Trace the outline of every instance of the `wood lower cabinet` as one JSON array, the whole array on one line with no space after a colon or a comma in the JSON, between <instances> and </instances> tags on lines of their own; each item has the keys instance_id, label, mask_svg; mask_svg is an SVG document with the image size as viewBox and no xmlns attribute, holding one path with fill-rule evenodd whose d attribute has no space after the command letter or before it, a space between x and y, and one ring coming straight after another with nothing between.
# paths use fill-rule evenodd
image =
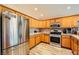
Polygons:
<instances>
[{"instance_id":1,"label":"wood lower cabinet","mask_svg":"<svg viewBox=\"0 0 79 59\"><path fill-rule=\"evenodd\" d=\"M76 55L78 54L78 40L76 38L72 37L71 38L71 49L73 54Z\"/></svg>"},{"instance_id":2,"label":"wood lower cabinet","mask_svg":"<svg viewBox=\"0 0 79 59\"><path fill-rule=\"evenodd\" d=\"M62 47L69 48L70 48L70 36L63 35L62 38L61 43Z\"/></svg>"},{"instance_id":3,"label":"wood lower cabinet","mask_svg":"<svg viewBox=\"0 0 79 59\"><path fill-rule=\"evenodd\" d=\"M31 37L29 41L29 48L31 48L35 46L35 37Z\"/></svg>"},{"instance_id":4,"label":"wood lower cabinet","mask_svg":"<svg viewBox=\"0 0 79 59\"><path fill-rule=\"evenodd\" d=\"M78 43L77 39L74 38L73 50L73 54L77 55L77 48L78 46L77 41Z\"/></svg>"},{"instance_id":5,"label":"wood lower cabinet","mask_svg":"<svg viewBox=\"0 0 79 59\"><path fill-rule=\"evenodd\" d=\"M74 49L73 51L74 45L73 47L74 43L74 39L75 38L71 37L71 45L70 43L72 52L73 53Z\"/></svg>"},{"instance_id":6,"label":"wood lower cabinet","mask_svg":"<svg viewBox=\"0 0 79 59\"><path fill-rule=\"evenodd\" d=\"M70 36L63 35L62 38L61 43L62 47L66 48L70 48Z\"/></svg>"},{"instance_id":7,"label":"wood lower cabinet","mask_svg":"<svg viewBox=\"0 0 79 59\"><path fill-rule=\"evenodd\" d=\"M41 42L50 43L49 36L48 34L36 34L38 35L34 35L34 36L30 38L29 43L29 47L31 48L40 43Z\"/></svg>"},{"instance_id":8,"label":"wood lower cabinet","mask_svg":"<svg viewBox=\"0 0 79 59\"><path fill-rule=\"evenodd\" d=\"M71 49L73 54L75 55L79 55L79 43L78 39L73 36L67 36L69 35L64 36L63 34L62 39L62 44L61 42L62 47L69 48Z\"/></svg>"},{"instance_id":9,"label":"wood lower cabinet","mask_svg":"<svg viewBox=\"0 0 79 59\"><path fill-rule=\"evenodd\" d=\"M35 42L36 40L36 45L40 43L41 42L40 37L40 35L36 35Z\"/></svg>"},{"instance_id":10,"label":"wood lower cabinet","mask_svg":"<svg viewBox=\"0 0 79 59\"><path fill-rule=\"evenodd\" d=\"M41 42L44 42L45 41L45 37L44 34L41 34L40 36Z\"/></svg>"},{"instance_id":11,"label":"wood lower cabinet","mask_svg":"<svg viewBox=\"0 0 79 59\"><path fill-rule=\"evenodd\" d=\"M44 42L49 43L50 43L50 39L48 34L44 34Z\"/></svg>"},{"instance_id":12,"label":"wood lower cabinet","mask_svg":"<svg viewBox=\"0 0 79 59\"><path fill-rule=\"evenodd\" d=\"M79 40L78 42L78 56L79 54Z\"/></svg>"},{"instance_id":13,"label":"wood lower cabinet","mask_svg":"<svg viewBox=\"0 0 79 59\"><path fill-rule=\"evenodd\" d=\"M40 37L42 42L49 43L50 43L49 34L44 34L42 35L41 33L41 37Z\"/></svg>"}]
</instances>

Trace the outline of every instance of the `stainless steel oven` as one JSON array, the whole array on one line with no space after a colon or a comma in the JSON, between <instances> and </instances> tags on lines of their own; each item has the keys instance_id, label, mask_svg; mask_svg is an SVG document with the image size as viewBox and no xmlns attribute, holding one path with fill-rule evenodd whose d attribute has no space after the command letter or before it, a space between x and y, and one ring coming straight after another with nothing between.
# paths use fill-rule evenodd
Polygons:
<instances>
[{"instance_id":1,"label":"stainless steel oven","mask_svg":"<svg viewBox=\"0 0 79 59\"><path fill-rule=\"evenodd\" d=\"M58 23L53 24L51 25L50 36L50 40L51 42L60 43L61 41L61 31L60 24Z\"/></svg>"}]
</instances>

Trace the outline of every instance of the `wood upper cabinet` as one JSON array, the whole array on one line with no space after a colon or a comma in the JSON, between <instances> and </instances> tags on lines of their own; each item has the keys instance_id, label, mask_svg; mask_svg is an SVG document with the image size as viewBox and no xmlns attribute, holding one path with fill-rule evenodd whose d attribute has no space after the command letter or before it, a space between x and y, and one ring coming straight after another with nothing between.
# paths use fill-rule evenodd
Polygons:
<instances>
[{"instance_id":1,"label":"wood upper cabinet","mask_svg":"<svg viewBox=\"0 0 79 59\"><path fill-rule=\"evenodd\" d=\"M37 20L31 19L30 17L29 22L29 27L32 28L38 28L39 24L39 21ZM41 25L41 24L40 23L40 25Z\"/></svg>"},{"instance_id":2,"label":"wood upper cabinet","mask_svg":"<svg viewBox=\"0 0 79 59\"><path fill-rule=\"evenodd\" d=\"M70 36L64 35L63 34L61 42L61 46L66 48L70 48Z\"/></svg>"},{"instance_id":3,"label":"wood upper cabinet","mask_svg":"<svg viewBox=\"0 0 79 59\"><path fill-rule=\"evenodd\" d=\"M46 20L45 23L45 28L50 28L50 20Z\"/></svg>"},{"instance_id":4,"label":"wood upper cabinet","mask_svg":"<svg viewBox=\"0 0 79 59\"><path fill-rule=\"evenodd\" d=\"M56 18L56 22L58 22L62 25L60 26L64 28L69 27L77 27L77 21L79 21L79 15L75 16L67 17L65 17L57 19Z\"/></svg>"},{"instance_id":5,"label":"wood upper cabinet","mask_svg":"<svg viewBox=\"0 0 79 59\"><path fill-rule=\"evenodd\" d=\"M71 26L73 27L77 27L77 21L79 21L79 16L73 16L71 22Z\"/></svg>"},{"instance_id":6,"label":"wood upper cabinet","mask_svg":"<svg viewBox=\"0 0 79 59\"><path fill-rule=\"evenodd\" d=\"M61 27L66 28L67 27L71 27L71 17L66 17L68 18L61 18L57 20L61 20L59 21L61 25Z\"/></svg>"},{"instance_id":7,"label":"wood upper cabinet","mask_svg":"<svg viewBox=\"0 0 79 59\"><path fill-rule=\"evenodd\" d=\"M1 12L2 8L0 5L0 10Z\"/></svg>"},{"instance_id":8,"label":"wood upper cabinet","mask_svg":"<svg viewBox=\"0 0 79 59\"><path fill-rule=\"evenodd\" d=\"M38 22L41 22L39 23L40 28L50 28L50 20L42 20ZM41 24L40 24L41 23Z\"/></svg>"},{"instance_id":9,"label":"wood upper cabinet","mask_svg":"<svg viewBox=\"0 0 79 59\"><path fill-rule=\"evenodd\" d=\"M29 48L31 48L35 46L35 37L31 37L29 40Z\"/></svg>"},{"instance_id":10,"label":"wood upper cabinet","mask_svg":"<svg viewBox=\"0 0 79 59\"><path fill-rule=\"evenodd\" d=\"M50 28L50 24L54 22L54 20L39 20L29 19L29 24L30 28Z\"/></svg>"},{"instance_id":11,"label":"wood upper cabinet","mask_svg":"<svg viewBox=\"0 0 79 59\"><path fill-rule=\"evenodd\" d=\"M55 23L55 19L51 19L50 21L49 19L50 25L54 23Z\"/></svg>"},{"instance_id":12,"label":"wood upper cabinet","mask_svg":"<svg viewBox=\"0 0 79 59\"><path fill-rule=\"evenodd\" d=\"M77 55L77 50L78 44L76 43L78 43L77 39L74 38L74 41L73 48L74 46L73 50L73 54Z\"/></svg>"}]
</instances>

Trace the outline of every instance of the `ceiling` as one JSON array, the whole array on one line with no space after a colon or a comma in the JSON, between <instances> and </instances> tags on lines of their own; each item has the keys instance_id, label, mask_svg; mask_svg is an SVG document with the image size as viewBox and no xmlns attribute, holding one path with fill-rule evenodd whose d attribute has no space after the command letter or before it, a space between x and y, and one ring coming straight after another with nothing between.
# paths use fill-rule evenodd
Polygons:
<instances>
[{"instance_id":1,"label":"ceiling","mask_svg":"<svg viewBox=\"0 0 79 59\"><path fill-rule=\"evenodd\" d=\"M79 14L79 4L5 4L5 6L7 6L11 8L21 12L25 14L40 20L44 20L47 19L60 17L73 15L78 14Z\"/></svg>"}]
</instances>

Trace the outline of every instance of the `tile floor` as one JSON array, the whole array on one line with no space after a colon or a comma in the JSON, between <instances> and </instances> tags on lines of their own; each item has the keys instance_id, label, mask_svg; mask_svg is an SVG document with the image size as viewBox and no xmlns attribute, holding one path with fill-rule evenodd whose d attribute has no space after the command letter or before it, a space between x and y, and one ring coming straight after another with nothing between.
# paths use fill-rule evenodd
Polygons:
<instances>
[{"instance_id":1,"label":"tile floor","mask_svg":"<svg viewBox=\"0 0 79 59\"><path fill-rule=\"evenodd\" d=\"M59 44L53 43L49 44L51 45L44 43L40 43L40 44L30 50L30 55L73 55L71 50L63 48L61 48Z\"/></svg>"}]
</instances>

